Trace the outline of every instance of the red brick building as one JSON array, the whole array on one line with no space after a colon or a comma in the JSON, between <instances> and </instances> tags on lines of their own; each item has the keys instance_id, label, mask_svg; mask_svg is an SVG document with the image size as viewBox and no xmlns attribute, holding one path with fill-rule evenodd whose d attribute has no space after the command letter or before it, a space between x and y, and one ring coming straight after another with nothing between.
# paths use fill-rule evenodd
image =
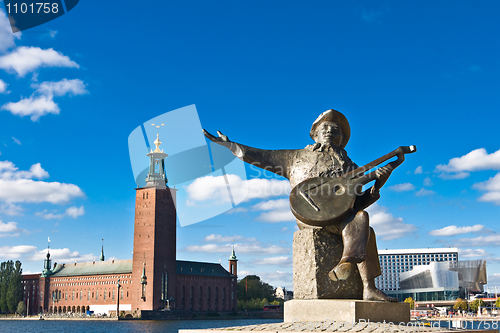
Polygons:
<instances>
[{"instance_id":1,"label":"red brick building","mask_svg":"<svg viewBox=\"0 0 500 333\"><path fill-rule=\"evenodd\" d=\"M105 260L102 248L100 261L83 263L51 264L50 253L47 253L42 274L23 275L24 299L30 314L43 313L83 313L87 311L98 313L107 313L111 310L116 310L118 301L120 311L126 310L133 311L168 309L200 311L235 311L237 303L236 297L237 279L237 260L234 250L229 259L229 272L219 264L176 260L176 230L175 189L168 188L164 168L164 158L168 156L159 147L161 143L158 137L155 142L156 148L146 155L150 158L150 166L145 187L136 189L133 256L131 260Z\"/></svg>"}]
</instances>

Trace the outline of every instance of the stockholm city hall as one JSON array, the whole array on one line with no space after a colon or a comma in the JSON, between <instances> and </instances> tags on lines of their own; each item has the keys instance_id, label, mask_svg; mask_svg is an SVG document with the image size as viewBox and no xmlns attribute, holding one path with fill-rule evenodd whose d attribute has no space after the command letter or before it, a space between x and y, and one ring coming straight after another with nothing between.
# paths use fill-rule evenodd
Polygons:
<instances>
[{"instance_id":1,"label":"stockholm city hall","mask_svg":"<svg viewBox=\"0 0 500 333\"><path fill-rule=\"evenodd\" d=\"M109 315L109 311L116 311L119 302L119 311L139 317L142 311L156 310L215 311L236 311L237 263L234 248L229 259L229 272L219 264L176 260L176 230L177 222L175 205L176 190L169 187L164 165L167 155L159 147L161 143L158 134L154 143L156 148L148 153L150 164L145 186L136 190L133 255L133 259L123 260L105 260L103 248L99 261L76 263L51 263L49 250L44 261L44 268L41 274L23 275L24 299L30 314L47 313L85 313L89 311Z\"/></svg>"}]
</instances>

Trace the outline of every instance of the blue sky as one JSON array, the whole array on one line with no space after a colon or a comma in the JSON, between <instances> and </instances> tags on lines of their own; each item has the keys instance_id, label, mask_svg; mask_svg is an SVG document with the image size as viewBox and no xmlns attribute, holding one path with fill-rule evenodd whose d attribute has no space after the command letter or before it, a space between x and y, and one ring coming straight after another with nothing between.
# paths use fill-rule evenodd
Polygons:
<instances>
[{"instance_id":1,"label":"blue sky","mask_svg":"<svg viewBox=\"0 0 500 333\"><path fill-rule=\"evenodd\" d=\"M201 126L214 134L218 129L237 142L265 149L302 148L311 143L308 130L318 114L332 107L344 113L351 124L351 139L346 148L351 159L361 166L401 145L415 144L419 148L393 173L376 205L369 208L379 247L386 249L458 246L461 259L488 259L489 286L500 285L500 231L497 224L500 207L500 142L498 138L500 73L498 3L487 1L424 2L372 1L329 2L273 1L221 1L145 2L133 7L118 1L81 1L72 11L51 22L13 35L3 10L0 19L0 260L20 259L26 272L39 272L49 236L54 257L58 262L87 261L98 258L103 237L107 258L128 259L132 257L135 181L130 161L128 139L132 131L149 120L173 110L195 104ZM178 226L178 259L222 262L226 267L233 238L241 274L257 274L272 285L292 287L291 245L295 224L287 210L287 182L272 178L250 183L240 177L233 180L261 190L272 184L281 190L272 195L254 194L228 212L190 226ZM209 183L216 178L201 178L196 185L208 192L191 191L193 197L183 197L183 203L205 206L218 190ZM163 148L181 146L184 138L164 140ZM246 167L248 175L256 172Z\"/></svg>"}]
</instances>

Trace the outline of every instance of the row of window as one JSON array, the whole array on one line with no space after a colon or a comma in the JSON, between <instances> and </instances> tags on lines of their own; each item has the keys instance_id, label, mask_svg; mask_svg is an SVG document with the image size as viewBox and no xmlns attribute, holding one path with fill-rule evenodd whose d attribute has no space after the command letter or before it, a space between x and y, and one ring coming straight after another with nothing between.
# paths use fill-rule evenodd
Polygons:
<instances>
[{"instance_id":1,"label":"row of window","mask_svg":"<svg viewBox=\"0 0 500 333\"><path fill-rule=\"evenodd\" d=\"M456 258L458 254L454 253L444 253L440 254L426 254L398 255L379 255L379 259L390 259L409 258L436 258L451 257Z\"/></svg>"},{"instance_id":2,"label":"row of window","mask_svg":"<svg viewBox=\"0 0 500 333\"><path fill-rule=\"evenodd\" d=\"M68 292L63 293L60 291L56 290L52 292L52 301L58 301L62 299L63 295L66 302L68 299ZM112 289L114 290L108 292L107 289L104 289L102 296L105 301L109 296L113 300L115 300L115 294L116 290ZM99 300L99 292L92 292L88 289L87 296L87 300L94 299L95 294L95 300ZM76 292L76 299L83 300L83 291L80 289L80 293ZM123 300L124 296L124 291L122 288L120 291L120 299ZM71 294L71 300L75 300L75 291L73 290ZM126 293L126 297L130 296L128 290Z\"/></svg>"},{"instance_id":3,"label":"row of window","mask_svg":"<svg viewBox=\"0 0 500 333\"><path fill-rule=\"evenodd\" d=\"M94 281L92 282L88 282L68 283L59 283L51 284L52 287L73 286L82 285L99 285L116 284L119 282L117 281L103 281L97 282L99 281ZM126 281L120 281L121 284L133 283L131 282L133 281L124 280Z\"/></svg>"}]
</instances>

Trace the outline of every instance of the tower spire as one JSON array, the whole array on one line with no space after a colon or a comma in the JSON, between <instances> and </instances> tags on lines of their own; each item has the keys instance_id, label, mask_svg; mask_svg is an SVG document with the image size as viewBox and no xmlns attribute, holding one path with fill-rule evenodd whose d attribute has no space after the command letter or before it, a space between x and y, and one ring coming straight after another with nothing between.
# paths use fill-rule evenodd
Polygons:
<instances>
[{"instance_id":1,"label":"tower spire","mask_svg":"<svg viewBox=\"0 0 500 333\"><path fill-rule=\"evenodd\" d=\"M44 261L44 269L42 273L42 277L46 277L51 275L52 273L51 269L50 250L50 237L48 237L48 246L47 251L46 258Z\"/></svg>"},{"instance_id":2,"label":"tower spire","mask_svg":"<svg viewBox=\"0 0 500 333\"><path fill-rule=\"evenodd\" d=\"M104 239L102 239L102 247L100 257L100 261L105 261L105 259L103 247L103 243Z\"/></svg>"},{"instance_id":3,"label":"tower spire","mask_svg":"<svg viewBox=\"0 0 500 333\"><path fill-rule=\"evenodd\" d=\"M156 148L146 155L150 158L150 165L148 174L146 180L146 187L165 187L168 181L165 172L165 168L164 159L169 155L164 153L164 151L159 148L161 144L159 137L159 128L165 124L158 125L152 124L152 126L156 126L157 130L157 136L154 142Z\"/></svg>"}]
</instances>

